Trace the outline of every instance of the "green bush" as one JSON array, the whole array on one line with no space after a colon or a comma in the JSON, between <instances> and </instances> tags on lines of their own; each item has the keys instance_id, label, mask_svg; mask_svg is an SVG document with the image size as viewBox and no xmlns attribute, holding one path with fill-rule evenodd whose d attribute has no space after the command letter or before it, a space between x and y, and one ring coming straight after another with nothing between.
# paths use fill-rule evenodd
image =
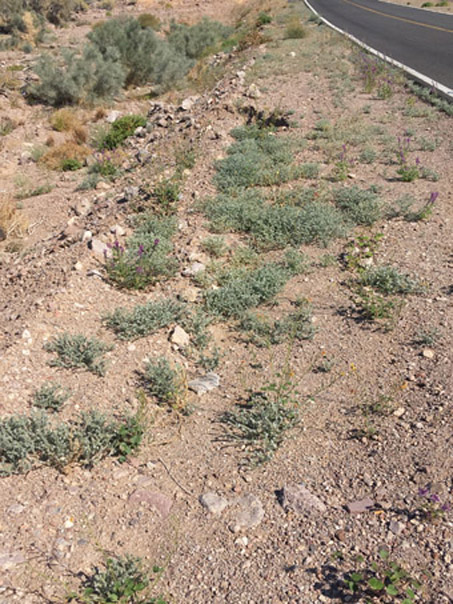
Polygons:
<instances>
[{"instance_id":1,"label":"green bush","mask_svg":"<svg viewBox=\"0 0 453 604\"><path fill-rule=\"evenodd\" d=\"M212 228L218 232L233 231L247 233L253 237L256 246L263 249L281 248L287 245L296 245L318 243L326 246L330 240L346 235L346 227L342 213L336 208L329 204L319 201L311 201L303 204L299 207L290 202L285 205L279 203L272 205L264 200L260 193L253 191L246 191L235 196L220 195L206 202L204 208L204 212L210 219Z\"/></svg>"},{"instance_id":2,"label":"green bush","mask_svg":"<svg viewBox=\"0 0 453 604\"><path fill-rule=\"evenodd\" d=\"M407 294L420 292L420 285L413 279L407 275L401 272L395 267L386 265L370 268L361 273L359 283L363 286L372 288L377 291L386 295L399 294Z\"/></svg>"},{"instance_id":3,"label":"green bush","mask_svg":"<svg viewBox=\"0 0 453 604\"><path fill-rule=\"evenodd\" d=\"M158 359L148 361L145 367L144 378L143 382L146 389L149 394L154 397L161 403L167 403L172 405L177 404L183 393L181 381L181 372L177 369L173 369L167 359L160 357Z\"/></svg>"},{"instance_id":4,"label":"green bush","mask_svg":"<svg viewBox=\"0 0 453 604\"><path fill-rule=\"evenodd\" d=\"M67 158L69 159L64 159L61 163L61 167L62 171L75 171L80 170L83 166L81 162L79 160L75 159Z\"/></svg>"},{"instance_id":5,"label":"green bush","mask_svg":"<svg viewBox=\"0 0 453 604\"><path fill-rule=\"evenodd\" d=\"M95 338L88 338L79 334L72 335L65 332L44 345L44 349L49 352L55 352L57 357L49 362L50 365L69 369L84 368L100 376L105 375L106 365L102 355L113 348Z\"/></svg>"},{"instance_id":6,"label":"green bush","mask_svg":"<svg viewBox=\"0 0 453 604\"><path fill-rule=\"evenodd\" d=\"M167 37L168 42L177 54L186 57L191 60L196 60L203 56L208 50L213 48L231 35L233 29L225 26L221 23L205 18L197 24L190 26L183 24L171 23L170 30Z\"/></svg>"},{"instance_id":7,"label":"green bush","mask_svg":"<svg viewBox=\"0 0 453 604\"><path fill-rule=\"evenodd\" d=\"M66 49L62 49L60 58L54 58L49 55L42 55L34 67L34 71L39 77L39 82L30 86L27 92L31 98L57 107L85 102L95 102L100 99L111 99L118 95L124 83L125 76L123 68L114 57L105 57L92 45L86 45L80 53Z\"/></svg>"},{"instance_id":8,"label":"green bush","mask_svg":"<svg viewBox=\"0 0 453 604\"><path fill-rule=\"evenodd\" d=\"M142 13L137 19L142 28L150 28L156 30L154 31L159 31L161 27L161 23L159 18L152 14L148 13Z\"/></svg>"},{"instance_id":9,"label":"green bush","mask_svg":"<svg viewBox=\"0 0 453 604\"><path fill-rule=\"evenodd\" d=\"M348 188L340 188L333 192L333 198L336 205L354 225L364 225L369 226L381 218L383 209L383 205L376 194L371 190L363 190L355 186Z\"/></svg>"},{"instance_id":10,"label":"green bush","mask_svg":"<svg viewBox=\"0 0 453 604\"><path fill-rule=\"evenodd\" d=\"M42 409L49 411L58 411L63 405L69 397L70 393L67 389L63 389L59 384L54 383L45 384L33 394L33 406Z\"/></svg>"},{"instance_id":11,"label":"green bush","mask_svg":"<svg viewBox=\"0 0 453 604\"><path fill-rule=\"evenodd\" d=\"M123 422L109 419L95 411L83 414L75 422L51 424L46 414L36 414L29 417L20 415L0 420L0 477L24 472L43 464L62 470L71 463L78 463L84 466L91 466L105 456L118 456L122 458L134 449L139 446L144 429L137 416L126 418Z\"/></svg>"},{"instance_id":12,"label":"green bush","mask_svg":"<svg viewBox=\"0 0 453 604\"><path fill-rule=\"evenodd\" d=\"M177 260L170 255L173 248L171 240L176 228L174 219L167 217L159 218L150 214L141 218L134 233L128 240L125 249L116 241L111 250L113 256L106 261L106 269L109 279L119 287L131 289L143 289L154 283L161 277L171 277L176 271L178 264Z\"/></svg>"},{"instance_id":13,"label":"green bush","mask_svg":"<svg viewBox=\"0 0 453 604\"><path fill-rule=\"evenodd\" d=\"M179 320L182 316L185 308L183 304L170 299L166 300L151 301L143 305L137 305L131 311L121 308L117 309L105 318L105 322L108 328L112 329L119 338L125 340L133 340L153 333Z\"/></svg>"},{"instance_id":14,"label":"green bush","mask_svg":"<svg viewBox=\"0 0 453 604\"><path fill-rule=\"evenodd\" d=\"M301 174L298 169L293 163L293 156L289 148L288 141L278 138L269 131L264 131L250 128L248 129L237 129L231 132L238 140L227 149L227 157L217 162L215 166L216 172L214 183L220 192L227 193L258 185L267 186L279 184L295 179ZM256 135L257 130L261 135Z\"/></svg>"},{"instance_id":15,"label":"green bush","mask_svg":"<svg viewBox=\"0 0 453 604\"><path fill-rule=\"evenodd\" d=\"M207 312L215 316L222 316L226 318L240 318L246 310L272 300L285 284L291 275L284 267L275 263L268 263L253 271L242 272L239 276L235 271L222 287L205 293L205 304Z\"/></svg>"},{"instance_id":16,"label":"green bush","mask_svg":"<svg viewBox=\"0 0 453 604\"><path fill-rule=\"evenodd\" d=\"M146 125L146 120L144 117L137 115L132 114L121 117L114 121L109 130L99 143L99 147L101 150L105 149L112 150L121 145L125 139L134 134L135 130L139 127L142 127Z\"/></svg>"}]
</instances>

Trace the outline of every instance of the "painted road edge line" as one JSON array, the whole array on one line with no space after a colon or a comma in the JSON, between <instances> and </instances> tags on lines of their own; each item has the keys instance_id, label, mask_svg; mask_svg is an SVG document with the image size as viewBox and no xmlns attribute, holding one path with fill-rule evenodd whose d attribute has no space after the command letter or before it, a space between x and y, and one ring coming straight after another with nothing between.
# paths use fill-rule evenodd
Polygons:
<instances>
[{"instance_id":1,"label":"painted road edge line","mask_svg":"<svg viewBox=\"0 0 453 604\"><path fill-rule=\"evenodd\" d=\"M315 10L308 0L304 0L305 5L320 19L328 26L377 57L386 62L402 70L407 73L416 80L437 91L442 96L451 102L453 99L453 90L419 72L371 47L354 36L344 31L330 22Z\"/></svg>"}]
</instances>

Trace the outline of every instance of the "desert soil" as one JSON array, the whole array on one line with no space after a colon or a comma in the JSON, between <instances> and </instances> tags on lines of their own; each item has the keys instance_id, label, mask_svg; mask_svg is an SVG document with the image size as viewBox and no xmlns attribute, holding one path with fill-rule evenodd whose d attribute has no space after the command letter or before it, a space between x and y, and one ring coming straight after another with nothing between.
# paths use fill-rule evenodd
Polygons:
<instances>
[{"instance_id":1,"label":"desert soil","mask_svg":"<svg viewBox=\"0 0 453 604\"><path fill-rule=\"evenodd\" d=\"M174 106L189 96L191 126L182 132L175 120L151 138L132 137L124 147L122 177L93 191L76 191L83 174L50 171L34 160L33 150L46 144L49 136L63 140L49 125L50 108L28 105L15 87L2 89L1 110L17 123L15 129L1 139L2 161L0 171L4 196L50 183L52 192L23 199L19 208L30 224L24 237L0 242L0 368L2 416L31 413L33 392L47 381L57 381L73 393L58 416L65 421L92 408L118 416L137 410L143 359L164 355L185 367L189 380L202 374L189 350L171 342L172 327L130 343L116 339L101 320L109 311L164 297L201 300L202 286L181 273L195 262L210 264L200 242L210 234L206 218L197 210L199 201L213 194L214 161L226 155L231 129L244 123L240 105L289 114L292 125L276 134L307 140L297 153L297 162L318 162L321 176L303 183L321 193L330 187L376 187L380 197L389 204L409 194L419 207L438 192L430 219L410 222L400 217L359 229L328 247L302 246L310 261L309 271L290 280L269 312L282 318L297 298L310 299L316 333L313 340L258 348L227 321L211 326L213 340L220 350L220 386L201 396L187 392L192 414L185 416L147 400L148 429L142 447L124 463L109 458L89 469L73 465L62 472L46 467L0 479L0 603L64 603L67 592L79 589L82 573L90 574L108 556L132 554L164 569L151 591L169 602L252 604L340 602L361 602L341 583L345 572L373 562L382 548L424 586L415 601L436 604L453 602L453 519L449 510L433 519L420 511L424 500L417 492L427 485L446 505L453 500L452 412L453 362L451 347L453 274L452 153L453 128L451 118L414 97L395 76L390 99L367 91L350 58L358 53L333 32L311 21L304 7L275 2L267 43L217 58L223 68L218 82L205 91L186 88L157 101ZM113 242L119 224L127 240L133 205L124 192L173 174L175 150L184 144L196 149L196 166L186 172L177 215L180 226L174 243L180 269L177 276L139 293L119 290L106 279L103 256L88 248L86 231L103 243ZM270 461L253 469L243 465L245 450L224 440L219 415L279 378L287 367L302 419ZM348 283L355 277L343 262L351 240L378 233L382 235L371 263L395 265L423 285L421 294L405 296L391 325L359 318ZM112 345L106 377L51 367L43 346L52 336L66 331L96 337ZM236 3L183 0L166 4L144 1L138 6L118 6L113 13L151 11L161 18L194 21L204 15L229 22ZM396 176L398 138L410 138L410 158L438 175L436 179L401 182ZM105 13L92 10L58 33L53 46L77 40ZM145 89L133 91L104 112L147 113L156 101L144 100ZM1 58L2 66L23 65L25 70L14 72L21 82L30 78L30 66L36 56L8 50ZM304 39L284 39L285 24L295 10L308 34ZM200 504L200 497L211 491L230 504L222 512L212 513ZM328 120L337 134L328 141L306 138L321 120ZM331 183L344 144L350 165L345 182ZM227 263L237 247L248 243L245 235L225 234L230 251L221 261ZM301 483L313 497L297 505L281 498L293 490L302 497ZM79 109L87 128L94 129L96 109ZM347 505L368 498L372 501L356 514ZM365 148L376 152L371 164L358 159ZM329 372L313 370L327 359ZM136 160L146 147L147 160ZM241 527L240 509L248 516Z\"/></svg>"}]
</instances>

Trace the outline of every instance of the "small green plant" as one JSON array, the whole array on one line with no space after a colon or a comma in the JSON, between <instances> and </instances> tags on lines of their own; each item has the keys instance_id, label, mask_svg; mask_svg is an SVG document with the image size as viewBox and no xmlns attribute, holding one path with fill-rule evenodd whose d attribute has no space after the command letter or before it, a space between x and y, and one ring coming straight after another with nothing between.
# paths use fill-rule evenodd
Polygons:
<instances>
[{"instance_id":1,"label":"small green plant","mask_svg":"<svg viewBox=\"0 0 453 604\"><path fill-rule=\"evenodd\" d=\"M155 31L159 31L161 27L161 23L159 18L152 14L148 13L143 13L138 16L137 20L143 29L148 27L155 30Z\"/></svg>"},{"instance_id":2,"label":"small green plant","mask_svg":"<svg viewBox=\"0 0 453 604\"><path fill-rule=\"evenodd\" d=\"M48 363L52 366L60 367L70 369L84 368L100 376L105 375L106 369L106 363L103 357L104 353L114 348L94 338L88 338L80 334L70 334L65 332L44 345L46 351L56 353L57 357Z\"/></svg>"},{"instance_id":3,"label":"small green plant","mask_svg":"<svg viewBox=\"0 0 453 604\"><path fill-rule=\"evenodd\" d=\"M272 19L271 15L267 12L263 11L261 11L258 15L256 22L256 27L260 28L271 23L272 23Z\"/></svg>"},{"instance_id":4,"label":"small green plant","mask_svg":"<svg viewBox=\"0 0 453 604\"><path fill-rule=\"evenodd\" d=\"M121 421L109 419L96 411L82 414L76 421L53 424L49 420L48 415L41 413L29 416L19 415L0 420L0 476L23 473L43 464L51 466L61 471L71 464L78 464L89 467L106 456L115 456L124 459L126 455L139 446L144 428L138 415L126 418Z\"/></svg>"},{"instance_id":5,"label":"small green plant","mask_svg":"<svg viewBox=\"0 0 453 604\"><path fill-rule=\"evenodd\" d=\"M153 205L158 213L171 214L176 211L175 203L180 200L181 193L180 184L177 179L173 178L174 179L164 179L155 186L152 192L151 196L154 203Z\"/></svg>"},{"instance_id":6,"label":"small green plant","mask_svg":"<svg viewBox=\"0 0 453 604\"><path fill-rule=\"evenodd\" d=\"M118 308L111 314L106 316L104 320L108 328L112 329L118 338L125 340L133 340L153 333L176 322L182 318L185 310L185 306L179 302L169 299L161 300L151 301L143 305L137 305L130 311L123 308Z\"/></svg>"},{"instance_id":7,"label":"small green plant","mask_svg":"<svg viewBox=\"0 0 453 604\"><path fill-rule=\"evenodd\" d=\"M63 404L67 401L71 394L69 390L62 388L60 384L56 383L50 383L42 385L42 387L34 392L32 404L35 407L49 411L59 411Z\"/></svg>"},{"instance_id":8,"label":"small green plant","mask_svg":"<svg viewBox=\"0 0 453 604\"><path fill-rule=\"evenodd\" d=\"M294 15L289 21L285 30L284 37L287 39L301 39L306 37L307 32L302 23L300 18Z\"/></svg>"},{"instance_id":9,"label":"small green plant","mask_svg":"<svg viewBox=\"0 0 453 604\"><path fill-rule=\"evenodd\" d=\"M201 245L204 251L214 258L218 258L226 254L227 248L224 238L215 236L207 238L202 241Z\"/></svg>"},{"instance_id":10,"label":"small green plant","mask_svg":"<svg viewBox=\"0 0 453 604\"><path fill-rule=\"evenodd\" d=\"M109 131L100 142L99 148L102 150L106 149L111 150L115 149L123 143L127 138L133 134L138 127L142 127L146 125L146 119L142 116L130 114L119 118L113 122Z\"/></svg>"},{"instance_id":11,"label":"small green plant","mask_svg":"<svg viewBox=\"0 0 453 604\"><path fill-rule=\"evenodd\" d=\"M79 160L75 159L67 158L69 159L64 159L61 163L61 170L64 171L75 171L80 170L83 166L83 165Z\"/></svg>"},{"instance_id":12,"label":"small green plant","mask_svg":"<svg viewBox=\"0 0 453 604\"><path fill-rule=\"evenodd\" d=\"M420 285L406 274L400 273L398 269L391 266L385 265L367 269L361 273L359 280L360 285L366 287L371 287L376 291L386 295L420 293Z\"/></svg>"},{"instance_id":13,"label":"small green plant","mask_svg":"<svg viewBox=\"0 0 453 604\"><path fill-rule=\"evenodd\" d=\"M346 252L344 256L346 266L348 270L355 271L359 273L365 271L368 266L372 264L380 242L383 237L383 233L377 233L373 235L360 235L348 243Z\"/></svg>"},{"instance_id":14,"label":"small green plant","mask_svg":"<svg viewBox=\"0 0 453 604\"><path fill-rule=\"evenodd\" d=\"M333 196L335 204L354 225L361 225L370 226L382 217L382 203L373 189L363 190L355 186L352 187L342 188L337 189L333 192Z\"/></svg>"},{"instance_id":15,"label":"small green plant","mask_svg":"<svg viewBox=\"0 0 453 604\"><path fill-rule=\"evenodd\" d=\"M158 217L149 212L140 218L134 234L128 239L126 249L116 240L113 245L108 245L105 251L106 269L109 279L121 288L134 289L143 289L153 284L160 278L169 278L174 274L177 268L177 260L171 256L173 245L171 239L177 227L172 217Z\"/></svg>"},{"instance_id":16,"label":"small green plant","mask_svg":"<svg viewBox=\"0 0 453 604\"><path fill-rule=\"evenodd\" d=\"M440 337L440 333L438 329L434 327L426 327L418 330L414 339L414 344L421 346L433 346L437 344Z\"/></svg>"},{"instance_id":17,"label":"small green plant","mask_svg":"<svg viewBox=\"0 0 453 604\"><path fill-rule=\"evenodd\" d=\"M290 276L286 269L275 263L268 263L253 271L249 271L238 275L233 271L232 277L226 280L225 284L220 288L206 292L205 297L205 305L207 312L217 317L232 318L238 318L248 309L272 300L284 285Z\"/></svg>"},{"instance_id":18,"label":"small green plant","mask_svg":"<svg viewBox=\"0 0 453 604\"><path fill-rule=\"evenodd\" d=\"M401 308L402 302L377 293L371 289L363 287L359 287L356 291L356 296L355 303L360 313L365 320L373 321L379 319L387 319L392 320L397 312Z\"/></svg>"},{"instance_id":19,"label":"small green plant","mask_svg":"<svg viewBox=\"0 0 453 604\"><path fill-rule=\"evenodd\" d=\"M422 588L421 582L415 579L398 563L391 560L389 552L382 548L379 552L377 561L369 563L361 556L357 556L355 560L360 566L356 571L345 574L344 585L355 597L363 597L366 602L377 602L382 603L399 602L403 604L413 604Z\"/></svg>"},{"instance_id":20,"label":"small green plant","mask_svg":"<svg viewBox=\"0 0 453 604\"><path fill-rule=\"evenodd\" d=\"M181 367L173 368L165 357L160 357L155 360L151 360L146 363L143 382L146 390L150 395L156 398L159 403L167 404L176 409L182 410L186 404L186 396L185 379L183 371Z\"/></svg>"},{"instance_id":21,"label":"small green plant","mask_svg":"<svg viewBox=\"0 0 453 604\"><path fill-rule=\"evenodd\" d=\"M287 432L294 428L299 423L299 410L297 401L294 397L295 386L291 378L290 372L275 375L278 381L266 385L258 392L252 394L246 403L239 404L235 410L225 412L219 420L226 426L226 439L237 442L247 450L247 464L258 465L270 460L281 445Z\"/></svg>"},{"instance_id":22,"label":"small green plant","mask_svg":"<svg viewBox=\"0 0 453 604\"><path fill-rule=\"evenodd\" d=\"M143 597L139 595L150 587L151 581L145 570L141 559L127 555L114 558L108 558L105 562L105 570L97 567L91 576L87 576L82 586L83 590L82 595L70 594L67 598L68 602L80 602L80 604L167 604L161 597L155 598ZM153 572L157 574L162 572L161 568L153 566Z\"/></svg>"}]
</instances>

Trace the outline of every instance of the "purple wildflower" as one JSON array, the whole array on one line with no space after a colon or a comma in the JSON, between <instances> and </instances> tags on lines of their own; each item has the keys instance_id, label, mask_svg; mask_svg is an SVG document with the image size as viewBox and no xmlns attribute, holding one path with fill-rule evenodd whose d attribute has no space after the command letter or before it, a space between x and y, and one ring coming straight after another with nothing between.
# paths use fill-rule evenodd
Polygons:
<instances>
[{"instance_id":1,"label":"purple wildflower","mask_svg":"<svg viewBox=\"0 0 453 604\"><path fill-rule=\"evenodd\" d=\"M422 487L418 489L418 494L420 497L424 497L428 495L430 492L430 487L428 486L424 487Z\"/></svg>"},{"instance_id":2,"label":"purple wildflower","mask_svg":"<svg viewBox=\"0 0 453 604\"><path fill-rule=\"evenodd\" d=\"M440 499L438 495L437 494L433 494L431 495L430 496L430 500L435 503L439 503L440 501Z\"/></svg>"},{"instance_id":3,"label":"purple wildflower","mask_svg":"<svg viewBox=\"0 0 453 604\"><path fill-rule=\"evenodd\" d=\"M144 247L142 244L140 244L138 249L138 253L137 251L139 257L141 258L143 256L144 252L145 252Z\"/></svg>"},{"instance_id":4,"label":"purple wildflower","mask_svg":"<svg viewBox=\"0 0 453 604\"><path fill-rule=\"evenodd\" d=\"M142 274L144 271L143 267L142 266L138 266L136 267L136 271L138 274Z\"/></svg>"},{"instance_id":5,"label":"purple wildflower","mask_svg":"<svg viewBox=\"0 0 453 604\"><path fill-rule=\"evenodd\" d=\"M439 195L439 193L437 192L432 192L430 196L429 203L430 205L434 204L437 199Z\"/></svg>"},{"instance_id":6,"label":"purple wildflower","mask_svg":"<svg viewBox=\"0 0 453 604\"><path fill-rule=\"evenodd\" d=\"M157 238L154 240L154 246L157 246L158 245L160 240Z\"/></svg>"}]
</instances>

